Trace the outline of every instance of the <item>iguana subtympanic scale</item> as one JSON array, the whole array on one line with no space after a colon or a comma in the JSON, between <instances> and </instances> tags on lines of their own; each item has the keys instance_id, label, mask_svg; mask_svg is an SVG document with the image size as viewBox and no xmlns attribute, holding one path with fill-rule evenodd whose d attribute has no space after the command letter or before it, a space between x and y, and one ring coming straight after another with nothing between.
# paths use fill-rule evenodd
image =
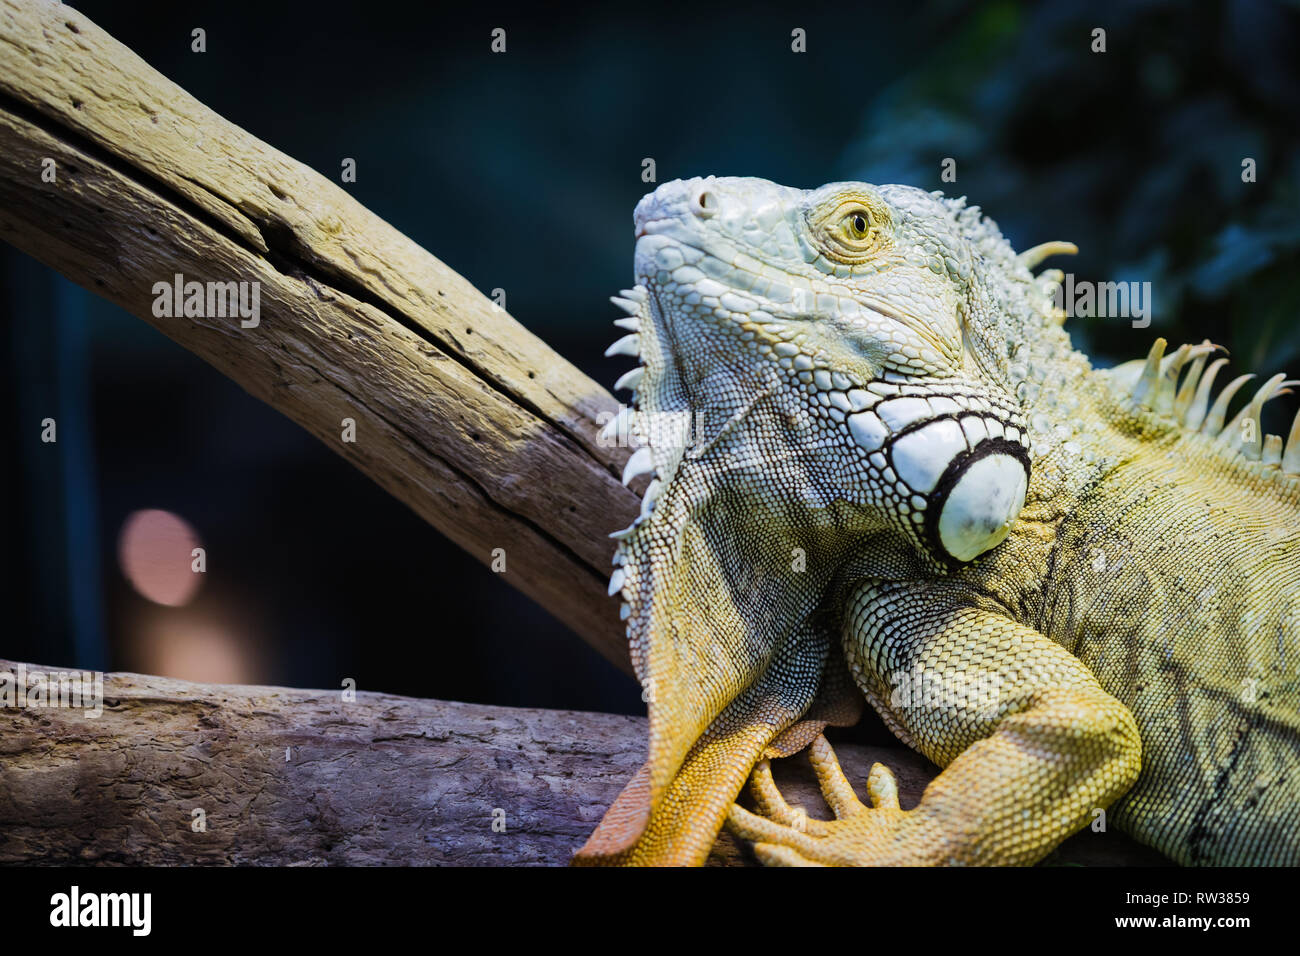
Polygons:
<instances>
[{"instance_id":1,"label":"iguana subtympanic scale","mask_svg":"<svg viewBox=\"0 0 1300 956\"><path fill-rule=\"evenodd\" d=\"M1229 422L1229 403L1248 375L1212 395L1223 361L1208 342L1166 353L1158 339L1145 360L1099 371L1072 347L1052 298L1062 274L1030 270L1070 244L1048 243L1017 255L979 208L909 187L838 183L807 192L754 179L712 177L662 184L635 209L637 286L615 298L628 334L609 350L642 362L618 382L636 397L604 434L636 444L623 480L649 475L641 516L619 538L610 593L621 595L633 660L650 702L649 757L577 857L579 863L702 863L724 823L769 863L1033 863L1108 807L1112 823L1182 863L1300 863L1300 416L1286 442L1260 431L1259 408L1291 383L1271 378ZM828 724L853 723L865 698L900 739L943 767L914 809L901 810L890 771L874 767L860 803L820 731ZM835 821L808 820L784 803L766 760L808 747ZM734 804L748 778L760 813Z\"/></svg>"}]
</instances>

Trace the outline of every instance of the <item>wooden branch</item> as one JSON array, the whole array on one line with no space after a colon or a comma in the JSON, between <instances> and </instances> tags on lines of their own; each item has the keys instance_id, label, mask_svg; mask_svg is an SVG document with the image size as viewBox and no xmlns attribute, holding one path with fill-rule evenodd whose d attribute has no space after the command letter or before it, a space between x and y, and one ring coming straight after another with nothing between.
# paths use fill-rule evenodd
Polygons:
<instances>
[{"instance_id":1,"label":"wooden branch","mask_svg":"<svg viewBox=\"0 0 1300 956\"><path fill-rule=\"evenodd\" d=\"M340 692L196 684L156 677L112 673L104 678L104 705L98 718L72 708L0 706L0 863L204 864L474 864L479 865L566 864L645 756L645 720L626 716L494 707L359 692L351 703ZM851 780L863 782L873 761L883 761L897 772L905 808L914 805L935 769L910 750L839 744L836 749ZM1052 859L1056 863L1161 863L1161 857L1116 834L1083 833L1070 840ZM787 798L816 817L828 816L805 757L777 762L776 777ZM746 855L724 833L710 862L726 866L747 862ZM0 660L0 673L17 674L18 664ZM195 830L196 810L201 811L204 829Z\"/></svg>"},{"instance_id":2,"label":"wooden branch","mask_svg":"<svg viewBox=\"0 0 1300 956\"><path fill-rule=\"evenodd\" d=\"M442 263L360 205L338 186L219 117L73 9L38 0L0 0L0 237L146 321L308 430L483 563L504 548L505 577L630 674L626 643L616 604L605 593L614 543L606 536L635 517L639 500L617 480L628 451L598 442L596 419L617 409L615 400ZM200 283L236 281L260 284L260 325L244 329L240 317L156 316L154 285L180 275ZM344 418L355 420L355 443L343 442Z\"/></svg>"}]
</instances>

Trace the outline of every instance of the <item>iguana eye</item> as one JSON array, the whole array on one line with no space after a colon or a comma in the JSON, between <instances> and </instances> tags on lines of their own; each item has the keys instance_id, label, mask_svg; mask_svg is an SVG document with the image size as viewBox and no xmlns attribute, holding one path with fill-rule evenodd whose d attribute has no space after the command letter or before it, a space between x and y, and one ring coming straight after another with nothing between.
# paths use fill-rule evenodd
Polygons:
<instances>
[{"instance_id":1,"label":"iguana eye","mask_svg":"<svg viewBox=\"0 0 1300 956\"><path fill-rule=\"evenodd\" d=\"M890 221L888 208L869 195L854 190L852 194L820 199L805 209L809 231L822 253L831 261L851 265L868 261L888 247L890 236Z\"/></svg>"}]
</instances>

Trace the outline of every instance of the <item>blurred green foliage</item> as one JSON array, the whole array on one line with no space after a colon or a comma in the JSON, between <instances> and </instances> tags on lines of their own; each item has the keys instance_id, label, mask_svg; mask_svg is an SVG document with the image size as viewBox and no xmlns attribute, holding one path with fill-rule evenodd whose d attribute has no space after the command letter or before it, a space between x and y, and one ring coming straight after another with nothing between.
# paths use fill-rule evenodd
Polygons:
<instances>
[{"instance_id":1,"label":"blurred green foliage","mask_svg":"<svg viewBox=\"0 0 1300 956\"><path fill-rule=\"evenodd\" d=\"M1077 242L1081 255L1049 263L1088 281L1151 281L1155 306L1150 329L1135 329L1123 318L1078 318L1068 324L1076 343L1104 363L1142 356L1158 333L1176 344L1209 338L1231 350L1235 370L1300 372L1300 91L1294 66L1300 59L1300 17L1295 7L1259 1L1210 3L1134 2L1117 6L1071 1L1040 5L997 1L971 5L955 31L910 72L873 96L847 160L852 176L870 181L898 181L967 196L994 217L1018 249L1056 238ZM957 160L957 184L939 182L940 157ZM1254 159L1258 181L1243 183L1243 159ZM1095 28L1105 29L1106 52L1092 51Z\"/></svg>"}]
</instances>

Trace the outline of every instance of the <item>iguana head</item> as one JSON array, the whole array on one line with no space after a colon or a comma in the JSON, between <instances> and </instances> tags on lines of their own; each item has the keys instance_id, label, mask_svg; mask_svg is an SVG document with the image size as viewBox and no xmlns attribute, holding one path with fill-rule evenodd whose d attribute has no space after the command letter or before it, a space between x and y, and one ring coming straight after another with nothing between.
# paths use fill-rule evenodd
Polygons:
<instances>
[{"instance_id":1,"label":"iguana head","mask_svg":"<svg viewBox=\"0 0 1300 956\"><path fill-rule=\"evenodd\" d=\"M911 187L837 183L806 192L755 179L711 178L665 183L636 208L636 271L650 321L640 323L638 345L645 372L636 391L650 456L661 483L672 477L680 453L697 454L729 428L754 440L732 443L736 467L755 467L757 493L832 498L859 505L862 525L906 538L931 557L966 561L1001 542L1023 503L1028 473L1027 432L1005 377L1005 349L998 351L998 327L982 312L984 296L976 254L947 202Z\"/></svg>"},{"instance_id":2,"label":"iguana head","mask_svg":"<svg viewBox=\"0 0 1300 956\"><path fill-rule=\"evenodd\" d=\"M1028 432L1007 378L1006 273L1015 256L998 235L993 264L985 230L963 205L909 187L838 183L805 192L756 179L711 177L663 184L635 210L637 286L614 300L630 314L618 323L631 332L608 353L637 355L643 364L619 382L635 387L635 403L606 430L641 446L629 461L624 481L650 473L641 515L621 538L610 593L621 592L634 661L650 701L650 760L583 851L592 858L701 860L749 768L762 752L796 745L835 716L840 670L836 624L827 599L850 555L888 554L940 573L954 562L969 561L1002 541L1023 505L1029 475Z\"/></svg>"}]
</instances>

